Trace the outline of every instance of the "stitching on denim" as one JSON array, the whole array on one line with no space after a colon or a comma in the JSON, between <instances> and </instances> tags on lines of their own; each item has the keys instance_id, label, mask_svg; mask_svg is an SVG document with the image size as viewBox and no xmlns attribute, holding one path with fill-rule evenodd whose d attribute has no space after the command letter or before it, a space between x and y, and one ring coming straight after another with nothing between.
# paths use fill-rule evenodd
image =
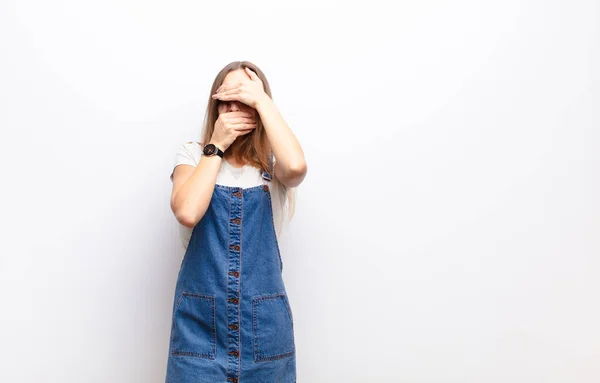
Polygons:
<instances>
[{"instance_id":1,"label":"stitching on denim","mask_svg":"<svg viewBox=\"0 0 600 383\"><path fill-rule=\"evenodd\" d=\"M190 248L193 244L192 238L193 239L195 234L194 234L197 230L197 228L200 223L199 221L192 229L188 242L180 267L179 274L181 274L182 273L186 263L186 259L189 258L188 254L191 250Z\"/></svg>"},{"instance_id":2,"label":"stitching on denim","mask_svg":"<svg viewBox=\"0 0 600 383\"><path fill-rule=\"evenodd\" d=\"M257 326L256 302L253 297L252 302L252 309L253 313L252 317L253 325L253 346L254 361L258 361L257 351L258 347Z\"/></svg>"},{"instance_id":3,"label":"stitching on denim","mask_svg":"<svg viewBox=\"0 0 600 383\"><path fill-rule=\"evenodd\" d=\"M263 170L262 175L263 180L271 181L272 179L271 175L268 172L264 171Z\"/></svg>"},{"instance_id":4,"label":"stitching on denim","mask_svg":"<svg viewBox=\"0 0 600 383\"><path fill-rule=\"evenodd\" d=\"M284 302L288 311L289 316L290 318L291 324L292 340L293 348L295 351L295 338L294 321L290 303L286 292L285 294L284 292Z\"/></svg>"},{"instance_id":5,"label":"stitching on denim","mask_svg":"<svg viewBox=\"0 0 600 383\"><path fill-rule=\"evenodd\" d=\"M228 217L228 227L227 244L228 266L227 271L229 271L231 264L231 258L230 254L231 250L231 236L232 224L231 220L232 212L232 203L233 197L231 192L228 192L228 200L229 204ZM227 272L225 276L225 286L227 286L229 286L229 272ZM226 303L225 308L225 314L226 322L228 319L228 314L227 303ZM226 360L226 370L228 370L229 363L229 359L227 355ZM228 355L228 342L225 345L225 350ZM227 293L227 287L226 287L225 296L227 298ZM228 331L226 329L226 334Z\"/></svg>"},{"instance_id":6,"label":"stitching on denim","mask_svg":"<svg viewBox=\"0 0 600 383\"><path fill-rule=\"evenodd\" d=\"M293 317L291 312L291 308L288 301L287 294L283 294L282 297L283 300L285 305L288 312L288 315L290 319L293 328Z\"/></svg>"},{"instance_id":7,"label":"stitching on denim","mask_svg":"<svg viewBox=\"0 0 600 383\"><path fill-rule=\"evenodd\" d=\"M213 323L212 332L212 339L211 343L212 347L212 353L204 353L192 352L178 351L174 350L170 353L175 356L186 356L204 358L213 359L214 361L216 354L216 317L215 296L206 294L195 293L186 291L183 291L178 302L177 310L182 302L184 296L189 296L197 298L206 299L211 306L212 325Z\"/></svg>"},{"instance_id":8,"label":"stitching on denim","mask_svg":"<svg viewBox=\"0 0 600 383\"><path fill-rule=\"evenodd\" d=\"M239 257L240 265L240 274L238 280L238 295L240 302L242 302L241 289L242 263L242 257L243 249L242 236L243 232L242 232L244 220L244 205L243 194L242 194L240 211L241 219L239 239L240 245ZM241 360L242 354L242 348L241 325L241 305L237 305L238 315L238 343L239 357ZM238 376L241 376L241 361L238 365Z\"/></svg>"},{"instance_id":9,"label":"stitching on denim","mask_svg":"<svg viewBox=\"0 0 600 383\"><path fill-rule=\"evenodd\" d=\"M263 184L250 187L246 188L244 188L237 186L231 186L219 184L215 184L215 188L224 190L228 192L230 192L235 189L237 189L243 192L250 193L261 191L263 190Z\"/></svg>"},{"instance_id":10,"label":"stitching on denim","mask_svg":"<svg viewBox=\"0 0 600 383\"><path fill-rule=\"evenodd\" d=\"M187 291L182 291L179 299L173 314L173 327L175 323L175 314L183 300L184 296L192 297L198 299L203 299L207 300L211 307L210 312L212 321L211 338L211 348L212 352L206 353L202 353L189 351L178 351L173 348L173 344L175 331L172 331L171 338L171 350L170 354L173 356L185 356L209 359L214 360L216 356L216 296L208 294L195 293Z\"/></svg>"},{"instance_id":11,"label":"stitching on denim","mask_svg":"<svg viewBox=\"0 0 600 383\"><path fill-rule=\"evenodd\" d=\"M281 256L280 248L279 247L279 243L275 229L274 217L273 212L273 205L272 201L271 190L269 190L268 195L269 206L270 210L271 222L271 230L275 239L275 242L278 256L280 264L280 272L282 273L283 268L283 264Z\"/></svg>"},{"instance_id":12,"label":"stitching on denim","mask_svg":"<svg viewBox=\"0 0 600 383\"><path fill-rule=\"evenodd\" d=\"M288 309L286 303L286 292L276 293L268 294L252 297L253 326L254 344L254 361L257 362L270 361L292 356L295 352L295 346L292 318L290 313L288 310L288 316L292 325L292 349L287 352L270 356L260 355L260 351L258 345L258 322L257 318L258 304L263 301L268 300L282 299L287 311Z\"/></svg>"},{"instance_id":13,"label":"stitching on denim","mask_svg":"<svg viewBox=\"0 0 600 383\"><path fill-rule=\"evenodd\" d=\"M175 315L183 297L183 293L181 293L173 310L172 317L172 326L170 338L170 346L172 352L175 330Z\"/></svg>"}]
</instances>

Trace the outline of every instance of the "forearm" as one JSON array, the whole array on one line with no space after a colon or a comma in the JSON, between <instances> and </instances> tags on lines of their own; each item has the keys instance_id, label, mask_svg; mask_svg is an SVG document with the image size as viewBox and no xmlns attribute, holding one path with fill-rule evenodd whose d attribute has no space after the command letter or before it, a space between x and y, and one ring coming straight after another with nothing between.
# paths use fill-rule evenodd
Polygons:
<instances>
[{"instance_id":1,"label":"forearm","mask_svg":"<svg viewBox=\"0 0 600 383\"><path fill-rule=\"evenodd\" d=\"M279 110L271 98L266 96L257 103L256 108L259 114L274 154L277 160L277 166L284 177L291 178L304 172L306 165L303 151L300 144L292 131L284 119Z\"/></svg>"},{"instance_id":2,"label":"forearm","mask_svg":"<svg viewBox=\"0 0 600 383\"><path fill-rule=\"evenodd\" d=\"M201 156L199 162L188 179L182 185L177 191L174 198L173 206L173 210L178 221L188 227L193 227L202 219L210 203L216 182L217 175L222 161L221 157L216 156Z\"/></svg>"}]
</instances>

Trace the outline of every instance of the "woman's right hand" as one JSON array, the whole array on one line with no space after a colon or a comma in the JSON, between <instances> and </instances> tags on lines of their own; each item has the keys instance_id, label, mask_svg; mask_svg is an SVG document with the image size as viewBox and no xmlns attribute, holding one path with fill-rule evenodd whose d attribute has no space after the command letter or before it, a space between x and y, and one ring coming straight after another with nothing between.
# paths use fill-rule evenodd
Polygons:
<instances>
[{"instance_id":1,"label":"woman's right hand","mask_svg":"<svg viewBox=\"0 0 600 383\"><path fill-rule=\"evenodd\" d=\"M228 112L220 113L218 119L216 120L214 129L210 143L211 142L224 151L233 143L238 136L246 134L256 128L257 123L255 114L243 111L236 111L232 112Z\"/></svg>"}]
</instances>

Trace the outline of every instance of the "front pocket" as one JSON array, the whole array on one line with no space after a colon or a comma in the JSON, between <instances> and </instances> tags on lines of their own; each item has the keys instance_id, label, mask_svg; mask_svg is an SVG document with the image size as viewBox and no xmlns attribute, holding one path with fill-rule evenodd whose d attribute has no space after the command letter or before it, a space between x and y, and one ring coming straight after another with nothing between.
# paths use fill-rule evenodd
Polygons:
<instances>
[{"instance_id":1,"label":"front pocket","mask_svg":"<svg viewBox=\"0 0 600 383\"><path fill-rule=\"evenodd\" d=\"M215 296L184 291L181 295L173 315L171 342L171 355L178 356L186 356L202 358L215 359L216 351L216 329Z\"/></svg>"},{"instance_id":2,"label":"front pocket","mask_svg":"<svg viewBox=\"0 0 600 383\"><path fill-rule=\"evenodd\" d=\"M258 362L278 359L294 355L295 349L293 327L293 319L286 293L273 294L257 296L252 298L253 320L254 350L254 361Z\"/></svg>"}]
</instances>

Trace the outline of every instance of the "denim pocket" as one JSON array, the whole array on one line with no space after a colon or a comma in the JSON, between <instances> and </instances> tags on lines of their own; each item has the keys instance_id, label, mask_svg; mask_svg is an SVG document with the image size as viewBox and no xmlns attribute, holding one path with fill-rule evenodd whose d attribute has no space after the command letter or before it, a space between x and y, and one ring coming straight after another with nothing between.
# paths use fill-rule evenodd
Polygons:
<instances>
[{"instance_id":1,"label":"denim pocket","mask_svg":"<svg viewBox=\"0 0 600 383\"><path fill-rule=\"evenodd\" d=\"M286 293L278 293L253 297L252 301L253 319L254 353L254 361L258 362L278 359L294 355L295 349L293 327L293 318L290 306L287 297Z\"/></svg>"},{"instance_id":2,"label":"denim pocket","mask_svg":"<svg viewBox=\"0 0 600 383\"><path fill-rule=\"evenodd\" d=\"M184 291L181 295L173 315L171 342L171 355L178 356L186 356L211 359L215 359L216 353L216 318L215 296Z\"/></svg>"}]
</instances>

